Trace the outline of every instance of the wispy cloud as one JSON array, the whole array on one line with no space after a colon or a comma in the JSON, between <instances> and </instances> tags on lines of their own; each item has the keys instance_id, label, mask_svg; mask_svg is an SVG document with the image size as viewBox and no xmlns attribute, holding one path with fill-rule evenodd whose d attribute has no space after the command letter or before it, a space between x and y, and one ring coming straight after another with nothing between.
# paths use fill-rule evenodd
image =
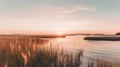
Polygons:
<instances>
[{"instance_id":1,"label":"wispy cloud","mask_svg":"<svg viewBox=\"0 0 120 67\"><path fill-rule=\"evenodd\" d=\"M94 8L82 5L71 5L73 6L60 7L56 7L55 11L58 13L63 14L68 14L77 12L82 11L95 11L97 9Z\"/></svg>"},{"instance_id":2,"label":"wispy cloud","mask_svg":"<svg viewBox=\"0 0 120 67\"><path fill-rule=\"evenodd\" d=\"M30 5L23 8L18 10L19 11L14 11L6 13L2 13L0 17L0 18L12 20L12 19L15 20L15 19L18 20L30 20L28 21L32 20L30 21L35 20L51 19L49 20L54 19L60 18L59 19L61 18L59 17L66 19L63 17L70 18L68 17L73 16L74 18L77 16L71 15L75 13L79 15L80 14L76 12L91 12L96 11L96 8L90 7L91 6L82 5L78 5L64 6L57 6L53 5L55 6L47 5Z\"/></svg>"},{"instance_id":3,"label":"wispy cloud","mask_svg":"<svg viewBox=\"0 0 120 67\"><path fill-rule=\"evenodd\" d=\"M78 5L64 6L55 6L43 5L39 5L41 6L36 6L36 8L32 7L36 10L36 9L39 10L41 12L53 13L60 14L69 14L77 12L86 11L86 12L89 11L96 11L96 8L91 7L84 5Z\"/></svg>"},{"instance_id":4,"label":"wispy cloud","mask_svg":"<svg viewBox=\"0 0 120 67\"><path fill-rule=\"evenodd\" d=\"M78 5L64 6L58 6L44 5L29 5L31 6L27 6L24 8L20 9L17 11L9 11L8 13L4 13L0 14L3 16L0 16L2 18L8 18L6 17L11 18L17 18L15 19L19 18L23 19L22 18L26 19L25 18L29 19L31 17L33 19L37 17L38 18L42 18L40 19L48 17L46 18L57 17L68 15L70 15L74 13L81 12L85 11L86 12L96 11L96 8L91 7L84 5Z\"/></svg>"}]
</instances>

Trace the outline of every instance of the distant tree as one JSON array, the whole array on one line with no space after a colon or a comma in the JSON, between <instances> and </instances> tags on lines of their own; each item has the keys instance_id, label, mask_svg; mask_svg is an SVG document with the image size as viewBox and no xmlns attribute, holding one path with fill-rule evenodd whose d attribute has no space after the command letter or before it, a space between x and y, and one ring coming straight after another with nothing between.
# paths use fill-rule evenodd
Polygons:
<instances>
[{"instance_id":1,"label":"distant tree","mask_svg":"<svg viewBox=\"0 0 120 67\"><path fill-rule=\"evenodd\" d=\"M119 33L116 33L116 35L120 35L120 31Z\"/></svg>"}]
</instances>

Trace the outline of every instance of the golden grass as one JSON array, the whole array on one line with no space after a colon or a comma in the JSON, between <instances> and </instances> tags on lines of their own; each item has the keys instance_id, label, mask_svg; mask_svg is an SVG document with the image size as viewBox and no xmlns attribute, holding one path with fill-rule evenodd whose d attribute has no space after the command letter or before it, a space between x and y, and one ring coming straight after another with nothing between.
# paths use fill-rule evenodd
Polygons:
<instances>
[{"instance_id":1,"label":"golden grass","mask_svg":"<svg viewBox=\"0 0 120 67\"><path fill-rule=\"evenodd\" d=\"M41 46L45 45L48 41L49 40L44 40L37 38L33 38L29 37L25 38L26 37L18 38L20 37L16 38L9 37L11 38L6 38L2 37L1 39L0 37L0 67L79 67L81 63L80 58L82 54L82 52L81 51L76 54L67 53L63 50L57 51L56 48L50 47L50 49L48 49L44 47Z\"/></svg>"}]
</instances>

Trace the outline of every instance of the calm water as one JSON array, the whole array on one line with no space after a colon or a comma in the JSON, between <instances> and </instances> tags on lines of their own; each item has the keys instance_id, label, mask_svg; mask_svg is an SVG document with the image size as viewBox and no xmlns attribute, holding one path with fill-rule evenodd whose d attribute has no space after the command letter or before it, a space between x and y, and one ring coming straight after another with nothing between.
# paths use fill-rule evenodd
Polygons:
<instances>
[{"instance_id":1,"label":"calm water","mask_svg":"<svg viewBox=\"0 0 120 67\"><path fill-rule=\"evenodd\" d=\"M69 36L65 38L56 38L50 39L50 43L52 43L52 46L55 47L63 48L74 53L75 52L82 49L84 52L84 56L92 59L98 59L105 58L111 60L116 58L120 58L120 41L94 41L86 40L82 39L85 37L83 36Z\"/></svg>"}]
</instances>

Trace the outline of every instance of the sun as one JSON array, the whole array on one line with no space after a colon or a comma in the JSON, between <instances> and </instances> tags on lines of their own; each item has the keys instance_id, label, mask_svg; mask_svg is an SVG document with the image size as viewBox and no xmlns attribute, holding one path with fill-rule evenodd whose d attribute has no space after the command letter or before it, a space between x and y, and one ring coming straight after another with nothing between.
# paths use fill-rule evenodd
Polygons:
<instances>
[{"instance_id":1,"label":"sun","mask_svg":"<svg viewBox=\"0 0 120 67\"><path fill-rule=\"evenodd\" d=\"M66 34L62 31L57 31L56 34L59 35L63 35Z\"/></svg>"},{"instance_id":2,"label":"sun","mask_svg":"<svg viewBox=\"0 0 120 67\"><path fill-rule=\"evenodd\" d=\"M66 31L67 31L66 27L63 27L61 26L61 27L56 28L55 33L56 35L62 36L66 34ZM61 27L62 27L62 28Z\"/></svg>"}]
</instances>

